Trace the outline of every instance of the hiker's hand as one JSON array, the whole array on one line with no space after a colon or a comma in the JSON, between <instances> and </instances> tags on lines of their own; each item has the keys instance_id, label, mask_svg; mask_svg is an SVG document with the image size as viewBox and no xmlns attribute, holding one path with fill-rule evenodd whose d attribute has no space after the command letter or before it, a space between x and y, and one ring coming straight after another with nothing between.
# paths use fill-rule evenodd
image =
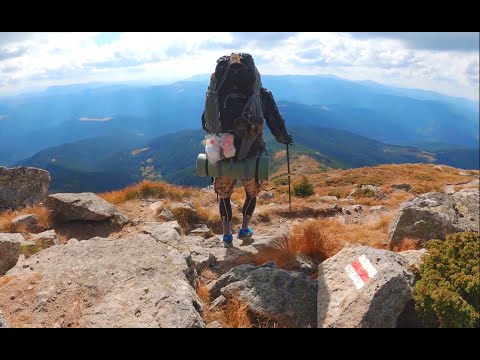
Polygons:
<instances>
[{"instance_id":1,"label":"hiker's hand","mask_svg":"<svg viewBox=\"0 0 480 360\"><path fill-rule=\"evenodd\" d=\"M293 140L291 135L289 134L288 133L287 140L285 143L287 145L291 145L293 144Z\"/></svg>"}]
</instances>

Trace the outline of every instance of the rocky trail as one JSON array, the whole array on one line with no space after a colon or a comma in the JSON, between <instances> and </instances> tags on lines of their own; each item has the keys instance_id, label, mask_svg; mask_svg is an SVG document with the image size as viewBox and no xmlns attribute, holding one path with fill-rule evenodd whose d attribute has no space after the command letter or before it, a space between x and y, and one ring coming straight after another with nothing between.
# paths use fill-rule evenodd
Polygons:
<instances>
[{"instance_id":1,"label":"rocky trail","mask_svg":"<svg viewBox=\"0 0 480 360\"><path fill-rule=\"evenodd\" d=\"M478 178L461 183L445 184L443 193L431 193L413 196L399 206L357 204L354 191L371 191L378 199L390 196L374 186L355 188L346 199L324 196L301 205L295 204L292 215L288 211L288 203L275 203L278 195L271 194L260 200L252 223L255 233L252 239L242 240L234 238L234 248L223 248L219 234L216 199L212 191L202 190L190 201L151 197L133 199L114 205L91 193L49 195L44 203L55 219L53 228L38 232L35 217L25 215L12 220L21 231L0 234L0 327L230 327L228 321L213 321L235 301L241 301L254 325L285 327L416 327L420 324L412 308L413 267L418 266L425 249L396 252L389 250L410 235L420 242L435 237L443 240L448 233L470 230L478 231ZM287 267L270 259L274 252L285 251L286 238L313 219L326 219L337 229L345 227L345 232L336 234L338 243L348 241L333 256L319 261L292 251ZM373 224L385 234L373 246L345 239L348 229L370 228ZM234 211L241 211L239 201L233 200Z\"/></svg>"}]
</instances>

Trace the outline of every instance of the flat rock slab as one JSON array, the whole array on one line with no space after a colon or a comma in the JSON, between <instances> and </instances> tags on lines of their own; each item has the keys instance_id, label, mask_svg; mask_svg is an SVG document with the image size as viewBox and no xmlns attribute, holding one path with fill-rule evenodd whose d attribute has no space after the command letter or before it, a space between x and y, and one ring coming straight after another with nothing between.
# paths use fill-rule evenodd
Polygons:
<instances>
[{"instance_id":1,"label":"flat rock slab","mask_svg":"<svg viewBox=\"0 0 480 360\"><path fill-rule=\"evenodd\" d=\"M191 284L195 283L195 273L189 257L170 246L158 241L147 235L139 235L130 239L112 240L99 238L53 246L32 256L8 272L9 282L0 286L0 306L11 327L160 327L173 328L204 327L204 323L199 313L203 307Z\"/></svg>"}]
</instances>

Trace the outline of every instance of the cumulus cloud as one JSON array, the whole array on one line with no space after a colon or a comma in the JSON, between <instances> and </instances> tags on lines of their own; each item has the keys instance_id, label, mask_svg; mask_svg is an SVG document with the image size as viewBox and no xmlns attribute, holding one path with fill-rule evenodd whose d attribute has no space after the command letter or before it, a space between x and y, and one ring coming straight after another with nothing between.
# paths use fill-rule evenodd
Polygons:
<instances>
[{"instance_id":1,"label":"cumulus cloud","mask_svg":"<svg viewBox=\"0 0 480 360\"><path fill-rule=\"evenodd\" d=\"M455 32L451 33L445 32L353 32L350 34L354 37L362 39L375 38L387 38L400 40L406 43L407 46L414 49L421 49L441 51L466 51L468 52L479 51L479 32Z\"/></svg>"},{"instance_id":2,"label":"cumulus cloud","mask_svg":"<svg viewBox=\"0 0 480 360\"><path fill-rule=\"evenodd\" d=\"M422 88L444 92L448 94L478 99L478 33L261 33L255 32L233 33L224 32L208 33L92 33L0 33L0 94L6 94L35 87L94 81L110 81L143 80L162 82L179 80L198 74L212 73L218 57L236 51L248 52L252 54L260 71L265 74L331 74L355 80L371 80L399 86ZM476 36L476 45L470 40Z\"/></svg>"}]
</instances>

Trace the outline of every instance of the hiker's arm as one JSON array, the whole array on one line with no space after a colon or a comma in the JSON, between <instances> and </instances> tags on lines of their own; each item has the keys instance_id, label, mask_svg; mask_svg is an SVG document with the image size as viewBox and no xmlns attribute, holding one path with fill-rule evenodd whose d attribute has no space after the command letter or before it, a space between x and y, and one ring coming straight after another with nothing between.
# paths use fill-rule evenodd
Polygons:
<instances>
[{"instance_id":1,"label":"hiker's arm","mask_svg":"<svg viewBox=\"0 0 480 360\"><path fill-rule=\"evenodd\" d=\"M205 112L203 112L201 117L202 123L202 127L204 131L208 132L207 128L206 127L205 114Z\"/></svg>"},{"instance_id":2,"label":"hiker's arm","mask_svg":"<svg viewBox=\"0 0 480 360\"><path fill-rule=\"evenodd\" d=\"M264 116L267 124L272 133L275 137L278 142L284 144L291 144L291 138L286 129L284 120L281 115L278 109L272 93L268 90L262 87L261 93L262 101L264 105Z\"/></svg>"}]
</instances>

